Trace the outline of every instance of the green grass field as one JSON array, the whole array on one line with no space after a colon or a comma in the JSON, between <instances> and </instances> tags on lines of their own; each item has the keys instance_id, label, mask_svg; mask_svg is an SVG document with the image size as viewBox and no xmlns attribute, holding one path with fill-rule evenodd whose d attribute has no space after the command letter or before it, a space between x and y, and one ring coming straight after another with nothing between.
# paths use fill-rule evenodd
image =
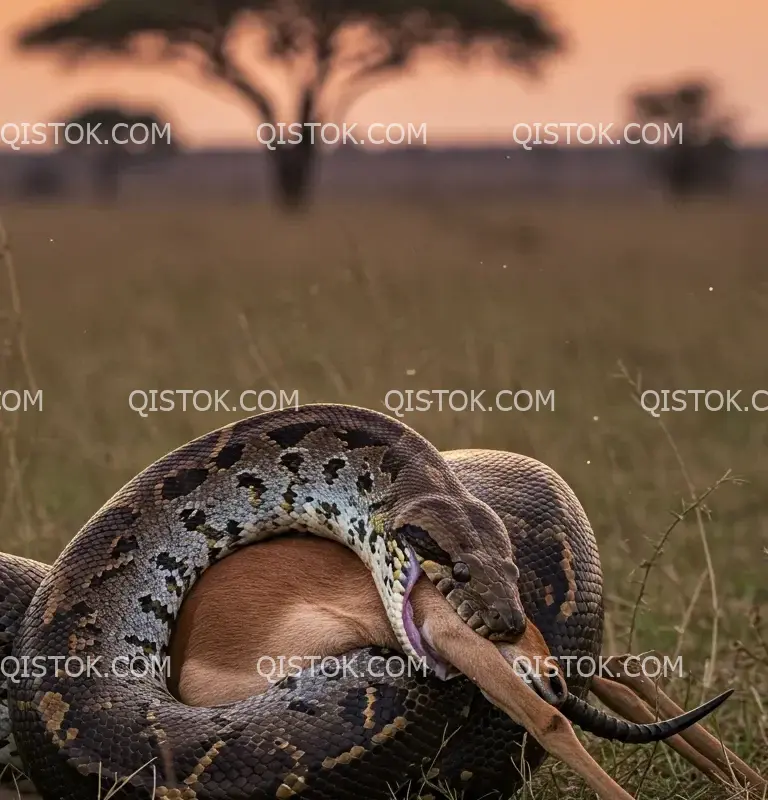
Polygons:
<instances>
[{"instance_id":1,"label":"green grass field","mask_svg":"<svg viewBox=\"0 0 768 800\"><path fill-rule=\"evenodd\" d=\"M647 203L485 204L468 200L464 203L318 207L304 220L290 221L262 207L9 208L3 212L24 308L14 316L3 265L0 389L42 388L43 411L0 412L0 549L50 561L92 513L128 479L175 445L242 416L242 412L159 411L143 418L128 407L133 389L227 389L235 402L242 389L298 391L301 402L345 402L383 410L390 389L485 389L486 400L502 389L555 390L555 409L526 412L411 412L403 418L442 449L485 447L523 452L550 464L572 485L592 521L601 551L608 602L604 653L656 650L681 657L689 677L671 682L669 692L689 705L730 685L738 690L715 719L723 741L759 770L768 772L768 627L758 616L768 608L768 412L684 410L654 418L639 407L618 362L643 389L740 389L743 407L756 389L767 389L768 237L766 206L697 202L681 208ZM630 792L646 798L748 796L717 790L664 746L634 748L593 744L593 752ZM729 471L738 481L727 480L672 530L649 573L631 644L627 639L644 569L674 515ZM552 799L574 779L547 761L525 796ZM701 685L708 668L713 685Z\"/></svg>"}]
</instances>

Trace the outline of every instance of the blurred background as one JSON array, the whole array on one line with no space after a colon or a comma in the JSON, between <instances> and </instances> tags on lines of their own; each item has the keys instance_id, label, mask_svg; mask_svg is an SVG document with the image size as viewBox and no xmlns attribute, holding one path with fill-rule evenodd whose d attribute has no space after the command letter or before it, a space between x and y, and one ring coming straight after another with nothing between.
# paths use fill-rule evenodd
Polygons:
<instances>
[{"instance_id":1,"label":"blurred background","mask_svg":"<svg viewBox=\"0 0 768 800\"><path fill-rule=\"evenodd\" d=\"M724 741L764 770L768 748L768 630L763 620L768 599L768 417L749 398L768 386L764 334L768 305L768 58L763 41L768 8L754 0L691 4L550 0L518 6L497 0L307 0L303 3L248 0L100 0L96 3L28 0L0 7L0 215L0 388L44 398L13 411L13 396L0 410L0 549L51 562L91 514L141 468L188 439L245 415L240 408L136 413L129 405L130 392L168 389L297 392L301 402L344 402L382 410L392 390L485 390L487 406L499 390L554 392L554 407L508 412L438 410L406 412L404 419L442 449L482 447L520 451L550 464L570 483L586 508L600 545L606 584L606 654L655 649L683 659L686 674L669 691L688 704L729 684L739 690L717 717ZM651 797L725 797L659 749L595 750L614 775ZM373 124L385 144L312 145L309 137L270 149L258 142L277 124L351 124L359 141ZM740 408L684 410L652 416L637 403L644 390L741 390ZM663 132L656 144L566 144L567 123L603 128L617 142L631 121ZM101 123L98 143L34 140L29 123ZM535 124L554 124L559 141L522 146ZM108 134L118 121L148 140L116 144ZM538 776L535 797L560 796L550 772Z\"/></svg>"},{"instance_id":2,"label":"blurred background","mask_svg":"<svg viewBox=\"0 0 768 800\"><path fill-rule=\"evenodd\" d=\"M90 5L64 0L32 0L0 11L0 68L3 74L0 197L29 199L42 196L73 200L97 193L101 199L189 198L190 193L232 202L276 199L291 203L334 197L435 197L449 191L558 195L613 192L634 195L671 187L673 191L736 188L754 193L764 191L768 177L765 56L758 42L767 15L754 0L737 0L724 14L654 1L635 8L552 0L516 7L494 0L474 4L378 0L372 3L197 2L174 0L158 8L148 0L113 0ZM28 134L13 146L14 123L84 121L136 121L170 127L168 137L154 136L142 147L54 146L52 129L45 143ZM559 129L560 143L524 149L517 144L534 125L575 123L609 130L612 141L621 140L624 124L634 121L684 125L683 143L661 141L651 155L643 145L565 147L565 129ZM365 140L366 126L379 125L365 146L282 147L275 157L257 141L269 139L269 125L312 122L357 124L352 136ZM590 143L589 128L584 127L580 142Z\"/></svg>"}]
</instances>

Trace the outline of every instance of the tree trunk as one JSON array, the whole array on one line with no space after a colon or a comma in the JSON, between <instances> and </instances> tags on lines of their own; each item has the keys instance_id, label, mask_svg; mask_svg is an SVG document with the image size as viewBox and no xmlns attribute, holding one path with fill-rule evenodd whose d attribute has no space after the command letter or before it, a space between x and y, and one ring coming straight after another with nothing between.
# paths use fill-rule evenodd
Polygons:
<instances>
[{"instance_id":1,"label":"tree trunk","mask_svg":"<svg viewBox=\"0 0 768 800\"><path fill-rule=\"evenodd\" d=\"M117 201L120 187L120 176L123 165L123 153L110 145L96 162L95 183L95 194L98 201L108 205L113 205Z\"/></svg>"},{"instance_id":2,"label":"tree trunk","mask_svg":"<svg viewBox=\"0 0 768 800\"><path fill-rule=\"evenodd\" d=\"M702 175L699 157L699 146L685 142L670 144L663 153L662 169L667 188L674 200L683 201L692 197L700 190L702 182Z\"/></svg>"},{"instance_id":3,"label":"tree trunk","mask_svg":"<svg viewBox=\"0 0 768 800\"><path fill-rule=\"evenodd\" d=\"M275 149L270 151L274 171L275 189L279 206L288 213L297 213L306 210L310 203L311 195L311 187L315 169L318 145L312 141L312 131L307 127L299 143L275 144Z\"/></svg>"}]
</instances>

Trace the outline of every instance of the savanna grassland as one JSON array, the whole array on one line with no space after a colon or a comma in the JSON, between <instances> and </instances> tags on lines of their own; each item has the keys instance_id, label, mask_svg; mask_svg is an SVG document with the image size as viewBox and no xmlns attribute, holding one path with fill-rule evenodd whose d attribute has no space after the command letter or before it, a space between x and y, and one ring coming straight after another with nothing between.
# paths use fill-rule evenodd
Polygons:
<instances>
[{"instance_id":1,"label":"savanna grassland","mask_svg":"<svg viewBox=\"0 0 768 800\"><path fill-rule=\"evenodd\" d=\"M768 618L768 536L768 412L690 410L653 417L634 401L638 389L741 389L740 406L749 405L753 390L768 388L768 209L758 204L695 202L679 208L651 202L491 203L469 200L446 203L318 206L305 218L294 222L260 206L6 208L3 213L23 306L13 311L6 262L2 270L3 342L0 388L42 388L43 411L0 412L0 549L50 562L92 513L135 473L176 445L242 416L244 412L157 412L143 418L128 407L133 389L228 389L234 405L242 389L298 391L301 402L347 402L380 410L390 389L484 389L486 406L500 389L554 390L556 408L527 412L411 412L403 418L442 449L481 447L520 451L550 464L573 486L590 518L600 545L607 595L606 654L654 649L682 659L687 676L670 681L668 692L688 706L731 685L738 691L717 714L714 730L754 767L768 773ZM638 797L747 797L716 789L667 748L599 745L589 744L605 768ZM577 797L587 795L566 769L545 764L525 796L553 800L569 784ZM670 530L675 517L725 476L724 481ZM634 614L645 573L643 600ZM667 530L663 551L655 547Z\"/></svg>"}]
</instances>

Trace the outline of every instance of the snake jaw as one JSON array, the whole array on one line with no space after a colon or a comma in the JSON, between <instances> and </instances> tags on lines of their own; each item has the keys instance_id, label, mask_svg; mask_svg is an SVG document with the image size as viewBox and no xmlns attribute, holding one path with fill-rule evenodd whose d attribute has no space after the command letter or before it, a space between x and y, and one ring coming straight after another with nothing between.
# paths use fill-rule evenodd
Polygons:
<instances>
[{"instance_id":1,"label":"snake jaw","mask_svg":"<svg viewBox=\"0 0 768 800\"><path fill-rule=\"evenodd\" d=\"M409 545L410 567L406 573L405 591L403 598L403 624L410 643L417 655L425 660L427 666L440 680L448 680L462 674L440 657L433 647L430 641L428 631L419 628L415 623L412 603L410 599L410 595L422 572L431 577L423 568L426 561L420 564L413 549Z\"/></svg>"},{"instance_id":2,"label":"snake jaw","mask_svg":"<svg viewBox=\"0 0 768 800\"><path fill-rule=\"evenodd\" d=\"M414 620L413 613L413 608L410 598L411 593L420 576L422 570L415 553L412 548L408 545L408 566L405 577L405 589L403 597L403 625L409 641L414 650L419 657L429 658L424 640Z\"/></svg>"},{"instance_id":3,"label":"snake jaw","mask_svg":"<svg viewBox=\"0 0 768 800\"><path fill-rule=\"evenodd\" d=\"M498 589L494 581L486 581L492 589L486 589L478 596L476 589L470 588L468 580L457 580L450 566L426 559L420 562L421 569L467 625L479 635L492 641L517 641L524 631L526 624L518 589L513 587L513 603L509 602L506 597L497 594ZM510 560L504 562L502 570L504 576L510 580L517 580L520 574L516 564ZM477 575L484 575L481 565L473 554L466 554L458 564L467 568L467 562L473 563ZM483 603L487 604L488 608L483 608Z\"/></svg>"}]
</instances>

